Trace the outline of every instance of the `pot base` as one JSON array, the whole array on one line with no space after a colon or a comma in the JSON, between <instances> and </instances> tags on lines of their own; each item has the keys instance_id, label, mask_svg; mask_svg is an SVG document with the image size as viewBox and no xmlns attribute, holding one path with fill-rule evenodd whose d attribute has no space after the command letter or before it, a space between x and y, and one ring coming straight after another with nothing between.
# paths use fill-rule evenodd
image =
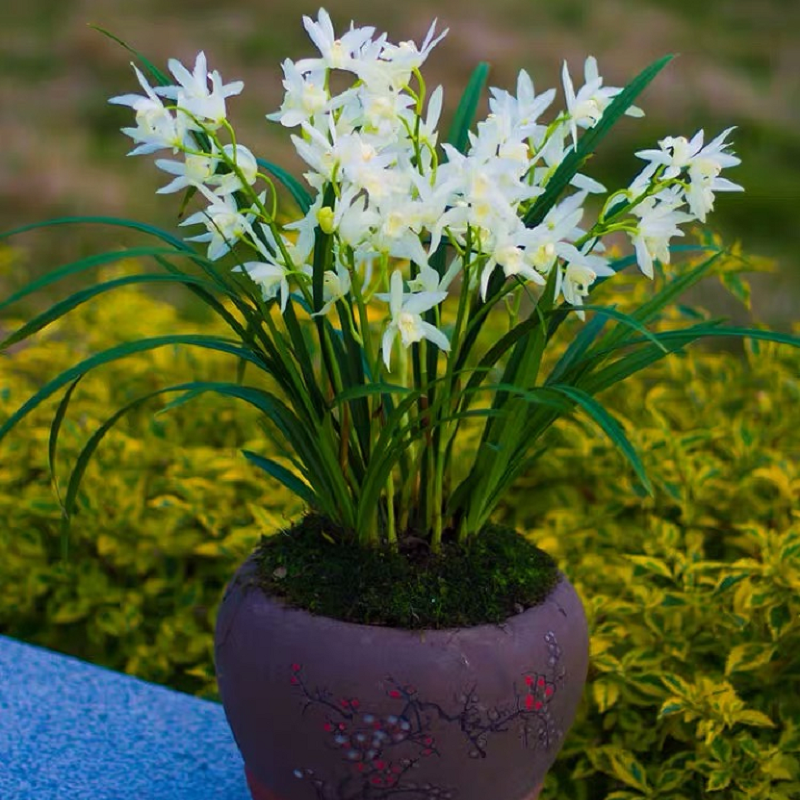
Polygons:
<instances>
[{"instance_id":1,"label":"pot base","mask_svg":"<svg viewBox=\"0 0 800 800\"><path fill-rule=\"evenodd\" d=\"M256 777L245 767L245 775L252 800L283 800L271 791L258 782ZM538 800L543 785L539 785L531 794L520 800Z\"/></svg>"}]
</instances>

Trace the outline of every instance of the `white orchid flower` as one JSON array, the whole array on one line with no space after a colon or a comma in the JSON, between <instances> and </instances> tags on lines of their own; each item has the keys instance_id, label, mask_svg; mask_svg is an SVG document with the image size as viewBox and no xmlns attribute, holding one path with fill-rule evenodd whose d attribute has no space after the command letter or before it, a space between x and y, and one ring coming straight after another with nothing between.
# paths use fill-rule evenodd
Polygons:
<instances>
[{"instance_id":1,"label":"white orchid flower","mask_svg":"<svg viewBox=\"0 0 800 800\"><path fill-rule=\"evenodd\" d=\"M184 110L193 117L199 119L204 127L216 128L220 126L226 118L226 98L240 94L244 85L242 81L236 81L224 85L218 71L208 72L206 55L202 51L197 55L194 67L191 73L176 59L169 59L168 67L180 86L157 87L155 91L158 95L174 100L179 108ZM196 122L189 122L190 127L200 127Z\"/></svg>"},{"instance_id":2,"label":"white orchid flower","mask_svg":"<svg viewBox=\"0 0 800 800\"><path fill-rule=\"evenodd\" d=\"M398 269L392 273L389 295L381 294L375 296L390 303L391 319L382 339L382 354L387 370L390 370L391 351L395 339L399 333L403 347L407 348L423 339L427 339L444 352L449 352L450 344L446 336L438 328L422 319L421 314L440 304L447 296L447 291L404 294L402 275Z\"/></svg>"},{"instance_id":3,"label":"white orchid flower","mask_svg":"<svg viewBox=\"0 0 800 800\"><path fill-rule=\"evenodd\" d=\"M411 75L414 69L419 69L427 58L432 50L448 33L448 28L435 37L435 31L438 20L434 19L420 48L411 40L394 44L387 42L383 46L378 63L373 61L371 65L363 65L358 70L359 77L367 82L386 81L388 86L398 89L405 87L411 79Z\"/></svg>"},{"instance_id":4,"label":"white orchid flower","mask_svg":"<svg viewBox=\"0 0 800 800\"><path fill-rule=\"evenodd\" d=\"M534 170L534 183L539 184L559 166L567 154L567 148L565 143L569 125L565 124L558 127L541 146L537 153L536 160L541 159L547 167L539 167ZM595 179L581 173L577 173L570 179L570 185L580 190L595 194L606 193L606 187Z\"/></svg>"},{"instance_id":5,"label":"white orchid flower","mask_svg":"<svg viewBox=\"0 0 800 800\"><path fill-rule=\"evenodd\" d=\"M280 122L284 127L294 127L311 121L314 116L323 113L326 109L330 99L329 94L325 87L325 72L321 70L311 71L304 75L291 60L287 59L283 63L284 80L283 85L286 91L283 102L279 111L266 115L267 119Z\"/></svg>"},{"instance_id":6,"label":"white orchid flower","mask_svg":"<svg viewBox=\"0 0 800 800\"><path fill-rule=\"evenodd\" d=\"M640 191L646 187L659 167L664 167L662 179L672 179L687 171L690 181L686 196L691 213L702 222L706 221L707 213L713 209L715 191L743 191L743 187L719 176L722 169L740 164L741 160L727 149L730 145L725 139L734 128L728 128L707 145L703 147L704 131L700 129L689 141L684 137L667 137L659 142L659 149L642 150L635 154L649 163L631 185L631 189Z\"/></svg>"},{"instance_id":7,"label":"white orchid flower","mask_svg":"<svg viewBox=\"0 0 800 800\"><path fill-rule=\"evenodd\" d=\"M438 272L429 266L425 266L420 269L416 277L408 282L409 289L413 292L423 292L434 293L447 292L451 283L454 279L462 270L462 263L460 258L454 258L445 274L440 276Z\"/></svg>"},{"instance_id":8,"label":"white orchid flower","mask_svg":"<svg viewBox=\"0 0 800 800\"><path fill-rule=\"evenodd\" d=\"M158 159L154 162L158 168L176 177L168 184L156 191L162 194L175 192L190 186L197 187L201 185L214 186L213 190L216 195L223 196L240 190L244 187L239 177L234 173L218 174L217 169L223 161L221 155L187 153L183 161L164 159ZM248 185L254 184L259 170L255 157L249 149L242 145L224 145L223 150L227 159L235 163L241 171Z\"/></svg>"},{"instance_id":9,"label":"white orchid flower","mask_svg":"<svg viewBox=\"0 0 800 800\"><path fill-rule=\"evenodd\" d=\"M177 176L169 183L156 191L160 194L172 193L191 186L207 184L215 173L218 163L218 158L210 155L204 155L186 154L183 161L164 159L157 159L155 163L156 167L169 174Z\"/></svg>"},{"instance_id":10,"label":"white orchid flower","mask_svg":"<svg viewBox=\"0 0 800 800\"><path fill-rule=\"evenodd\" d=\"M603 87L603 78L599 76L597 62L592 55L585 60L584 69L584 85L576 94L566 60L563 65L562 78L573 145L577 148L577 127L590 128L597 124L613 98L623 90L619 87ZM639 107L631 106L625 112L628 116L640 117L645 114Z\"/></svg>"},{"instance_id":11,"label":"white orchid flower","mask_svg":"<svg viewBox=\"0 0 800 800\"><path fill-rule=\"evenodd\" d=\"M253 242L257 240L251 224L256 214L239 210L232 195L220 196L213 193L204 186L198 185L198 189L206 196L210 204L207 209L193 214L181 223L181 226L203 224L207 229L206 233L187 238L188 241L208 242L208 259L215 260L226 254L243 238Z\"/></svg>"},{"instance_id":12,"label":"white orchid flower","mask_svg":"<svg viewBox=\"0 0 800 800\"><path fill-rule=\"evenodd\" d=\"M271 300L280 294L280 303L281 313L285 311L290 292L287 277L287 269L280 264L268 262L253 261L244 263L240 266L234 267L233 272L246 272L251 279L258 285L262 292L262 296L265 302Z\"/></svg>"},{"instance_id":13,"label":"white orchid flower","mask_svg":"<svg viewBox=\"0 0 800 800\"><path fill-rule=\"evenodd\" d=\"M303 16L303 24L309 36L320 52L320 57L303 59L295 63L297 70L304 74L308 72L330 69L348 70L352 71L355 65L357 55L362 47L370 41L375 29L371 27L354 28L352 21L350 31L337 38L329 15L323 8L320 8L317 22L307 16Z\"/></svg>"},{"instance_id":14,"label":"white orchid flower","mask_svg":"<svg viewBox=\"0 0 800 800\"><path fill-rule=\"evenodd\" d=\"M122 128L122 132L129 136L138 145L128 155L148 154L158 150L169 148L176 152L183 147L186 135L186 118L182 115L175 115L166 107L137 67L132 64L139 83L145 92L145 96L130 94L116 96L109 99L108 103L130 106L136 113L136 128Z\"/></svg>"},{"instance_id":15,"label":"white orchid flower","mask_svg":"<svg viewBox=\"0 0 800 800\"><path fill-rule=\"evenodd\" d=\"M685 235L677 225L694 220L693 215L677 210L684 202L680 194L680 189L676 187L656 196L648 197L632 209L632 213L639 218L636 234L630 234L635 250L637 263L642 273L649 278L653 278L653 261L658 260L665 264L670 262L669 242L672 237Z\"/></svg>"},{"instance_id":16,"label":"white orchid flower","mask_svg":"<svg viewBox=\"0 0 800 800\"><path fill-rule=\"evenodd\" d=\"M214 187L214 193L220 195L230 194L242 190L245 184L252 186L256 181L258 174L258 164L255 156L248 148L240 144L226 144L222 149L226 160L236 166L241 173L242 179L233 171L223 174L217 174L209 181Z\"/></svg>"},{"instance_id":17,"label":"white orchid flower","mask_svg":"<svg viewBox=\"0 0 800 800\"><path fill-rule=\"evenodd\" d=\"M310 316L322 316L327 315L335 303L343 298L350 292L351 286L351 278L347 269L341 264L337 264L335 271L331 270L325 271L323 275L323 296L324 304L320 310ZM312 274L310 268L307 273Z\"/></svg>"},{"instance_id":18,"label":"white orchid flower","mask_svg":"<svg viewBox=\"0 0 800 800\"><path fill-rule=\"evenodd\" d=\"M538 119L552 103L556 94L555 89L550 89L537 96L535 92L533 81L525 70L518 72L516 97L512 95L507 91L494 87L490 88L490 95L489 104L490 116L501 117L508 120L511 129L517 137L526 138L539 129L546 130L546 126L538 125Z\"/></svg>"},{"instance_id":19,"label":"white orchid flower","mask_svg":"<svg viewBox=\"0 0 800 800\"><path fill-rule=\"evenodd\" d=\"M725 149L731 145L725 140L734 127L725 130L704 148L704 131L699 129L690 141L682 136L665 138L659 141L659 149L642 150L635 153L636 156L647 161L656 166L664 166L663 179L675 178L685 169L698 166L705 172L714 172L718 174L723 168L735 166L741 163L740 159Z\"/></svg>"},{"instance_id":20,"label":"white orchid flower","mask_svg":"<svg viewBox=\"0 0 800 800\"><path fill-rule=\"evenodd\" d=\"M587 296L592 285L597 277L614 275L614 271L602 257L581 252L572 245L566 245L563 249L565 260L569 263L557 273L556 296L561 293L567 302L579 309L576 313L581 320L585 320L585 314L580 308L583 304L583 298Z\"/></svg>"},{"instance_id":21,"label":"white orchid flower","mask_svg":"<svg viewBox=\"0 0 800 800\"><path fill-rule=\"evenodd\" d=\"M518 276L541 285L545 283L544 277L534 268L531 255L526 249L526 244L532 240L535 248L536 243L532 236L532 231L526 228L520 223L516 230L497 233L493 236L493 243L490 248L486 248L489 257L481 273L480 286L480 298L485 301L490 278L498 266L502 268L506 278Z\"/></svg>"}]
</instances>

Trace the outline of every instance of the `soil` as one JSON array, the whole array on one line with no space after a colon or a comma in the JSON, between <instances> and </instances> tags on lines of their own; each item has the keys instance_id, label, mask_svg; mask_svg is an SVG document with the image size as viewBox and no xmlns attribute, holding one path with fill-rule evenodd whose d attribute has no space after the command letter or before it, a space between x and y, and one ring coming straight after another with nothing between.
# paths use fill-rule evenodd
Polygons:
<instances>
[{"instance_id":1,"label":"soil","mask_svg":"<svg viewBox=\"0 0 800 800\"><path fill-rule=\"evenodd\" d=\"M313 613L356 623L411 629L441 629L500 622L542 602L559 580L558 568L551 557L513 529L490 524L465 548L452 541L444 541L441 553L432 553L426 540L410 533L400 538L397 550L363 547L347 539L326 519L312 513L288 529L263 538L254 555L259 566L259 583L266 592Z\"/></svg>"}]
</instances>

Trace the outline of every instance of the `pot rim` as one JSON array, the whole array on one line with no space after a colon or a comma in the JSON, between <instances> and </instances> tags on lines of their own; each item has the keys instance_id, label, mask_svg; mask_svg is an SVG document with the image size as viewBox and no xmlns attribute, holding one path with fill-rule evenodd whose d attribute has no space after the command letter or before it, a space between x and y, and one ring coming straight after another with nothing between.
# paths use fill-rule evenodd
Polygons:
<instances>
[{"instance_id":1,"label":"pot rim","mask_svg":"<svg viewBox=\"0 0 800 800\"><path fill-rule=\"evenodd\" d=\"M372 632L383 630L407 637L420 638L448 638L468 632L487 632L491 630L509 633L509 628L513 628L533 618L537 612L553 601L553 596L560 591L574 595L582 607L582 602L568 578L561 570L557 570L558 580L541 602L507 618L501 622L490 622L458 627L436 628L404 628L388 625L353 622L312 612L300 606L294 605L285 598L268 593L259 582L255 574L258 568L255 559L255 550L237 569L228 585L228 592L234 587L241 590L257 590L265 603L269 605L308 620L313 619L319 623L335 625ZM247 597L250 591L243 591L243 597Z\"/></svg>"}]
</instances>

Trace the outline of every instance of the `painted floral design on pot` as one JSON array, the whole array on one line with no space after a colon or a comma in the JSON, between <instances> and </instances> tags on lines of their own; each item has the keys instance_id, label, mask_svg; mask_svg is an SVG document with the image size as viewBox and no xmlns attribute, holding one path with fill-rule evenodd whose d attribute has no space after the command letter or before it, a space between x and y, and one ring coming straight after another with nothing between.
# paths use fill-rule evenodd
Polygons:
<instances>
[{"instance_id":1,"label":"painted floral design on pot","mask_svg":"<svg viewBox=\"0 0 800 800\"><path fill-rule=\"evenodd\" d=\"M498 624L459 629L413 631L348 623L312 614L264 594L258 583L256 562L251 558L241 567L228 589L218 615L215 646L217 676L226 714L244 761L253 800L534 800L576 714L588 665L588 633L582 605L571 584L563 577L542 604Z\"/></svg>"},{"instance_id":2,"label":"painted floral design on pot","mask_svg":"<svg viewBox=\"0 0 800 800\"><path fill-rule=\"evenodd\" d=\"M381 800L399 795L411 800L456 800L458 793L449 786L415 782L414 772L421 759L440 757L439 745L433 731L436 724L455 725L461 730L469 758L488 758L491 737L515 731L525 747L549 749L564 737L548 710L558 686L565 680L565 670L559 664L561 651L554 632L548 631L544 637L548 647L551 673L543 674L531 669L511 686L507 702L489 707L483 704L476 684L454 693L452 710L448 711L441 704L422 698L414 685L402 683L389 675L385 681L382 711L366 707L358 697L335 697L328 689L310 686L302 665L296 662L290 666L290 683L301 694L303 715L313 708L313 718L332 749L339 751L343 766L335 776L323 776L309 766L295 767L292 775L311 784L318 800Z\"/></svg>"}]
</instances>

